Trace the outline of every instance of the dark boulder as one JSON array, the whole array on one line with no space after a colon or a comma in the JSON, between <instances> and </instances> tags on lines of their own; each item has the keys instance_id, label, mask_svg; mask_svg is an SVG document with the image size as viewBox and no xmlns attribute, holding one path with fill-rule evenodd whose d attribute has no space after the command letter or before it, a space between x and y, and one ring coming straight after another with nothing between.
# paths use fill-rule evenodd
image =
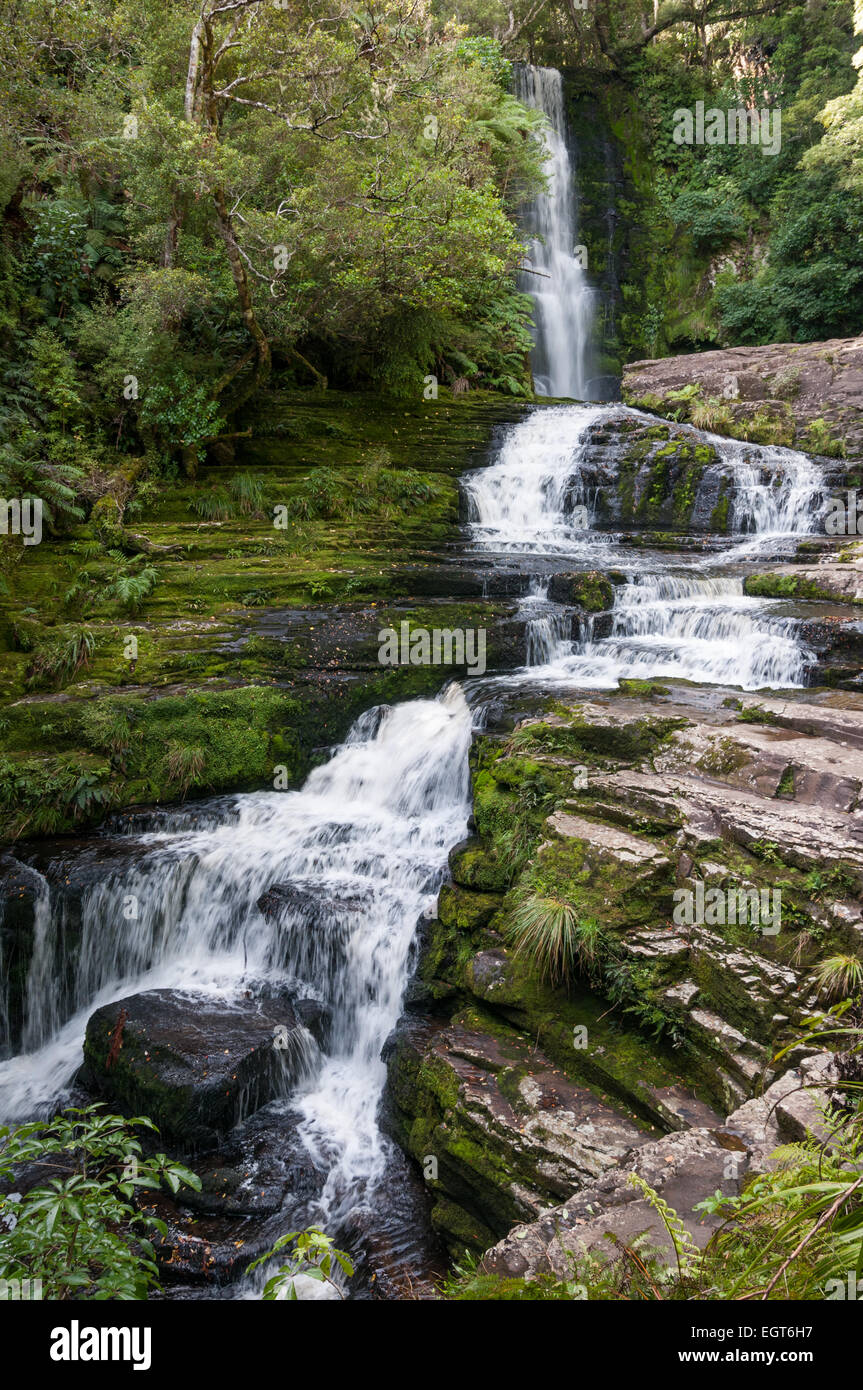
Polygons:
<instances>
[{"instance_id":1,"label":"dark boulder","mask_svg":"<svg viewBox=\"0 0 863 1390\"><path fill-rule=\"evenodd\" d=\"M1 854L0 859L0 1048L16 1046L20 1038L27 978L32 955L37 902L45 891L45 885L39 874L9 854Z\"/></svg>"},{"instance_id":2,"label":"dark boulder","mask_svg":"<svg viewBox=\"0 0 863 1390\"><path fill-rule=\"evenodd\" d=\"M88 1021L84 1050L84 1083L124 1114L149 1116L159 1127L163 1139L186 1149L200 1149L216 1143L219 1137L270 1100L287 1094L304 1069L312 1045L288 997L227 1001L170 990L155 990L128 997L98 1009Z\"/></svg>"}]
</instances>

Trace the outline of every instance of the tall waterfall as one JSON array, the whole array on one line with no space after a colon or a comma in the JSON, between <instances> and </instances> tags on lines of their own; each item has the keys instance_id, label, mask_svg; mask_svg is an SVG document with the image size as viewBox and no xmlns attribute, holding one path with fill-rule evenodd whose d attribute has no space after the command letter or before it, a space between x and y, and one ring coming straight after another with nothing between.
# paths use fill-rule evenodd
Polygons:
<instances>
[{"instance_id":1,"label":"tall waterfall","mask_svg":"<svg viewBox=\"0 0 863 1390\"><path fill-rule=\"evenodd\" d=\"M588 393L590 339L593 316L592 294L577 248L577 210L574 180L567 143L562 76L556 69L520 65L515 71L516 94L529 107L542 111L546 118L545 132L547 189L539 195L526 213L526 229L531 236L529 259L531 270L524 276L525 286L533 298L535 324L534 375L536 390L541 395L584 399Z\"/></svg>"}]
</instances>

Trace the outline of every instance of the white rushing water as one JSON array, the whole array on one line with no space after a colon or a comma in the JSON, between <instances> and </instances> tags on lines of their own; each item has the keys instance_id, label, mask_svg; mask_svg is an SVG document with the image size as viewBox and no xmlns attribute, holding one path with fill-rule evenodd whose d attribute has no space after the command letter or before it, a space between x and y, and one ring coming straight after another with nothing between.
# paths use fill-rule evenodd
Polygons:
<instances>
[{"instance_id":1,"label":"white rushing water","mask_svg":"<svg viewBox=\"0 0 863 1390\"><path fill-rule=\"evenodd\" d=\"M145 836L145 852L134 873L103 878L83 901L82 937L69 1018L60 1020L57 1005L59 961L44 912L32 964L25 1035L30 1050L0 1065L0 1114L5 1120L27 1116L57 1100L78 1066L86 1019L100 1004L151 988L171 988L233 999L263 980L297 985L298 993L324 1001L333 1011L332 1041L299 1094L302 1139L328 1176L322 1203L322 1220L338 1212L340 1202L361 1192L382 1171L386 1147L375 1120L385 1077L381 1048L400 1015L417 921L434 908L450 847L467 833L471 715L456 685L438 700L410 702L364 714L330 762L312 772L301 791L251 794L236 799L237 816L211 829ZM300 910L273 924L255 906L260 895L277 883L321 893L325 910L311 928ZM138 917L126 922L118 908L133 895L138 901Z\"/></svg>"},{"instance_id":2,"label":"white rushing water","mask_svg":"<svg viewBox=\"0 0 863 1390\"><path fill-rule=\"evenodd\" d=\"M574 636L565 610L544 600L547 585L536 583L523 608L529 620L527 661L531 676L571 686L614 688L620 678L670 677L739 686L747 690L801 686L814 655L798 639L795 619L777 613L778 603L744 595L739 562L767 554L789 536L810 534L817 522L824 487L818 469L806 456L792 450L751 445L693 431L699 440L711 444L735 485L731 524L736 534L722 549L693 559L677 555L670 564L653 553L647 562L609 533L596 530L595 464L592 470L593 492L582 475L590 453L589 428L621 408L565 406L537 410L511 430L495 462L464 480L473 540L480 549L501 555L556 560L558 569L620 568L630 582L616 588L611 633L595 640L590 623Z\"/></svg>"},{"instance_id":3,"label":"white rushing water","mask_svg":"<svg viewBox=\"0 0 863 1390\"><path fill-rule=\"evenodd\" d=\"M582 399L587 395L593 304L592 293L577 246L577 213L574 180L567 143L562 75L557 69L528 66L515 67L515 93L524 104L543 113L546 119L545 133L547 187L529 207L525 220L530 242L524 285L533 298L535 327L534 376L537 394Z\"/></svg>"},{"instance_id":4,"label":"white rushing water","mask_svg":"<svg viewBox=\"0 0 863 1390\"><path fill-rule=\"evenodd\" d=\"M64 1097L80 1063L86 1021L98 1006L148 989L167 988L215 997L230 1004L274 983L326 1004L333 1016L332 1037L324 1053L306 1038L305 1075L291 1099L303 1144L326 1181L315 1219L333 1230L348 1210L372 1198L390 1151L376 1121L385 1079L382 1046L400 1016L418 920L433 911L451 847L466 834L470 805L468 757L473 719L462 689L454 684L440 697L371 710L357 721L344 744L294 792L261 792L212 803L193 829L185 812L132 843L132 853L113 867L109 856L83 898L74 930L45 885L37 897L34 944L26 992L22 1054L0 1064L0 1123L46 1112ZM528 620L527 666L502 683L563 684L571 689L615 686L621 676L670 676L753 688L802 684L809 654L776 604L744 596L738 561L815 527L820 497L819 471L803 455L709 438L735 481L733 523L737 535L719 552L669 559L636 551L597 527L598 488L617 481L613 460L588 461L587 429L613 414L609 407L540 408L509 430L495 462L464 480L474 546L528 569L543 560L523 604ZM573 635L573 612L547 598L549 571L618 567L629 582L618 584L610 627L598 638L589 617ZM270 921L256 906L261 895L277 884L297 889L318 903L312 915L302 902ZM500 679L470 682L472 690L501 685ZM135 901L137 914L127 918L120 904Z\"/></svg>"}]
</instances>

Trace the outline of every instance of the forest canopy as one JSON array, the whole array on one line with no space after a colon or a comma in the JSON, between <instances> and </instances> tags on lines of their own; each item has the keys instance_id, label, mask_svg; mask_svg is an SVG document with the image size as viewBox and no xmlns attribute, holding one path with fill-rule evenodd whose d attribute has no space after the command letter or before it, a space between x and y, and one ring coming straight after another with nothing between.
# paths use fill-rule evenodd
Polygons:
<instances>
[{"instance_id":1,"label":"forest canopy","mask_svg":"<svg viewBox=\"0 0 863 1390\"><path fill-rule=\"evenodd\" d=\"M7 494L40 491L56 524L81 517L100 489L99 477L130 464L194 469L212 443L243 431L242 408L274 381L418 396L425 376L518 395L530 394L530 301L518 272L525 253L519 212L543 181L538 117L513 96L512 63L532 61L590 74L597 88L631 92L650 159L645 172L628 146L628 122L616 130L636 183L650 191L633 216L647 228L650 264L630 267L649 287L647 308L623 344L630 355L674 350L680 333L668 324L675 264L690 264L691 291L708 343L805 340L858 331L863 313L863 227L860 198L863 97L851 0L597 0L584 8L571 0L378 0L362 9L292 0L94 0L5 0L0 7L0 380L0 483ZM699 101L783 109L782 154L769 160L751 148L682 149L671 142L671 113Z\"/></svg>"}]
</instances>

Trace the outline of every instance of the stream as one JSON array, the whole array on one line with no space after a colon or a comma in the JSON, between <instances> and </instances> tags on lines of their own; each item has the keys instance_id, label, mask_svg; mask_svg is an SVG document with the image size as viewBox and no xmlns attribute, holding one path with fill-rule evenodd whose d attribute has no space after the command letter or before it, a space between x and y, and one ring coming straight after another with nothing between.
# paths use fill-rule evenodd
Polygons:
<instances>
[{"instance_id":1,"label":"stream","mask_svg":"<svg viewBox=\"0 0 863 1390\"><path fill-rule=\"evenodd\" d=\"M621 677L685 679L749 689L803 687L814 658L782 604L743 594L746 566L787 554L795 539L816 529L823 488L818 467L802 454L692 433L713 446L734 481L732 535L699 548L657 551L636 546L600 516L590 477L590 427L629 414L621 406L540 405L508 431L494 461L462 480L468 510L463 553L483 556L530 577L521 610L528 623L525 664L520 670L447 686L437 698L369 710L357 720L345 741L299 790L239 795L165 813L149 831L135 830L133 861L107 862L81 900L80 946L70 969L61 902L44 881L27 984L22 1052L0 1062L0 1122L48 1113L72 1093L87 1019L99 1005L147 990L169 989L220 1001L228 1011L241 998L283 988L323 1004L333 1022L325 1046L304 1032L300 1072L280 1102L307 1163L320 1175L318 1189L281 1209L276 1230L314 1221L337 1235L357 1211L390 1205L387 1175L400 1158L378 1124L387 1071L380 1054L400 1015L416 956L417 923L433 914L450 848L466 835L470 810L469 747L488 702L539 691L614 689ZM521 76L523 96L551 116L552 183L533 210L534 264L551 278L537 294L537 377L542 395L582 395L591 310L589 285L571 253L577 225L556 81L535 68ZM547 598L549 576L560 570L619 570L610 624L600 633L589 617L573 632L573 612ZM287 883L320 902L313 930L299 907L270 922L256 905L262 894ZM219 1296L252 1297L259 1286L240 1280ZM138 915L128 920L118 905L132 898ZM588 523L573 525L574 507Z\"/></svg>"}]
</instances>

